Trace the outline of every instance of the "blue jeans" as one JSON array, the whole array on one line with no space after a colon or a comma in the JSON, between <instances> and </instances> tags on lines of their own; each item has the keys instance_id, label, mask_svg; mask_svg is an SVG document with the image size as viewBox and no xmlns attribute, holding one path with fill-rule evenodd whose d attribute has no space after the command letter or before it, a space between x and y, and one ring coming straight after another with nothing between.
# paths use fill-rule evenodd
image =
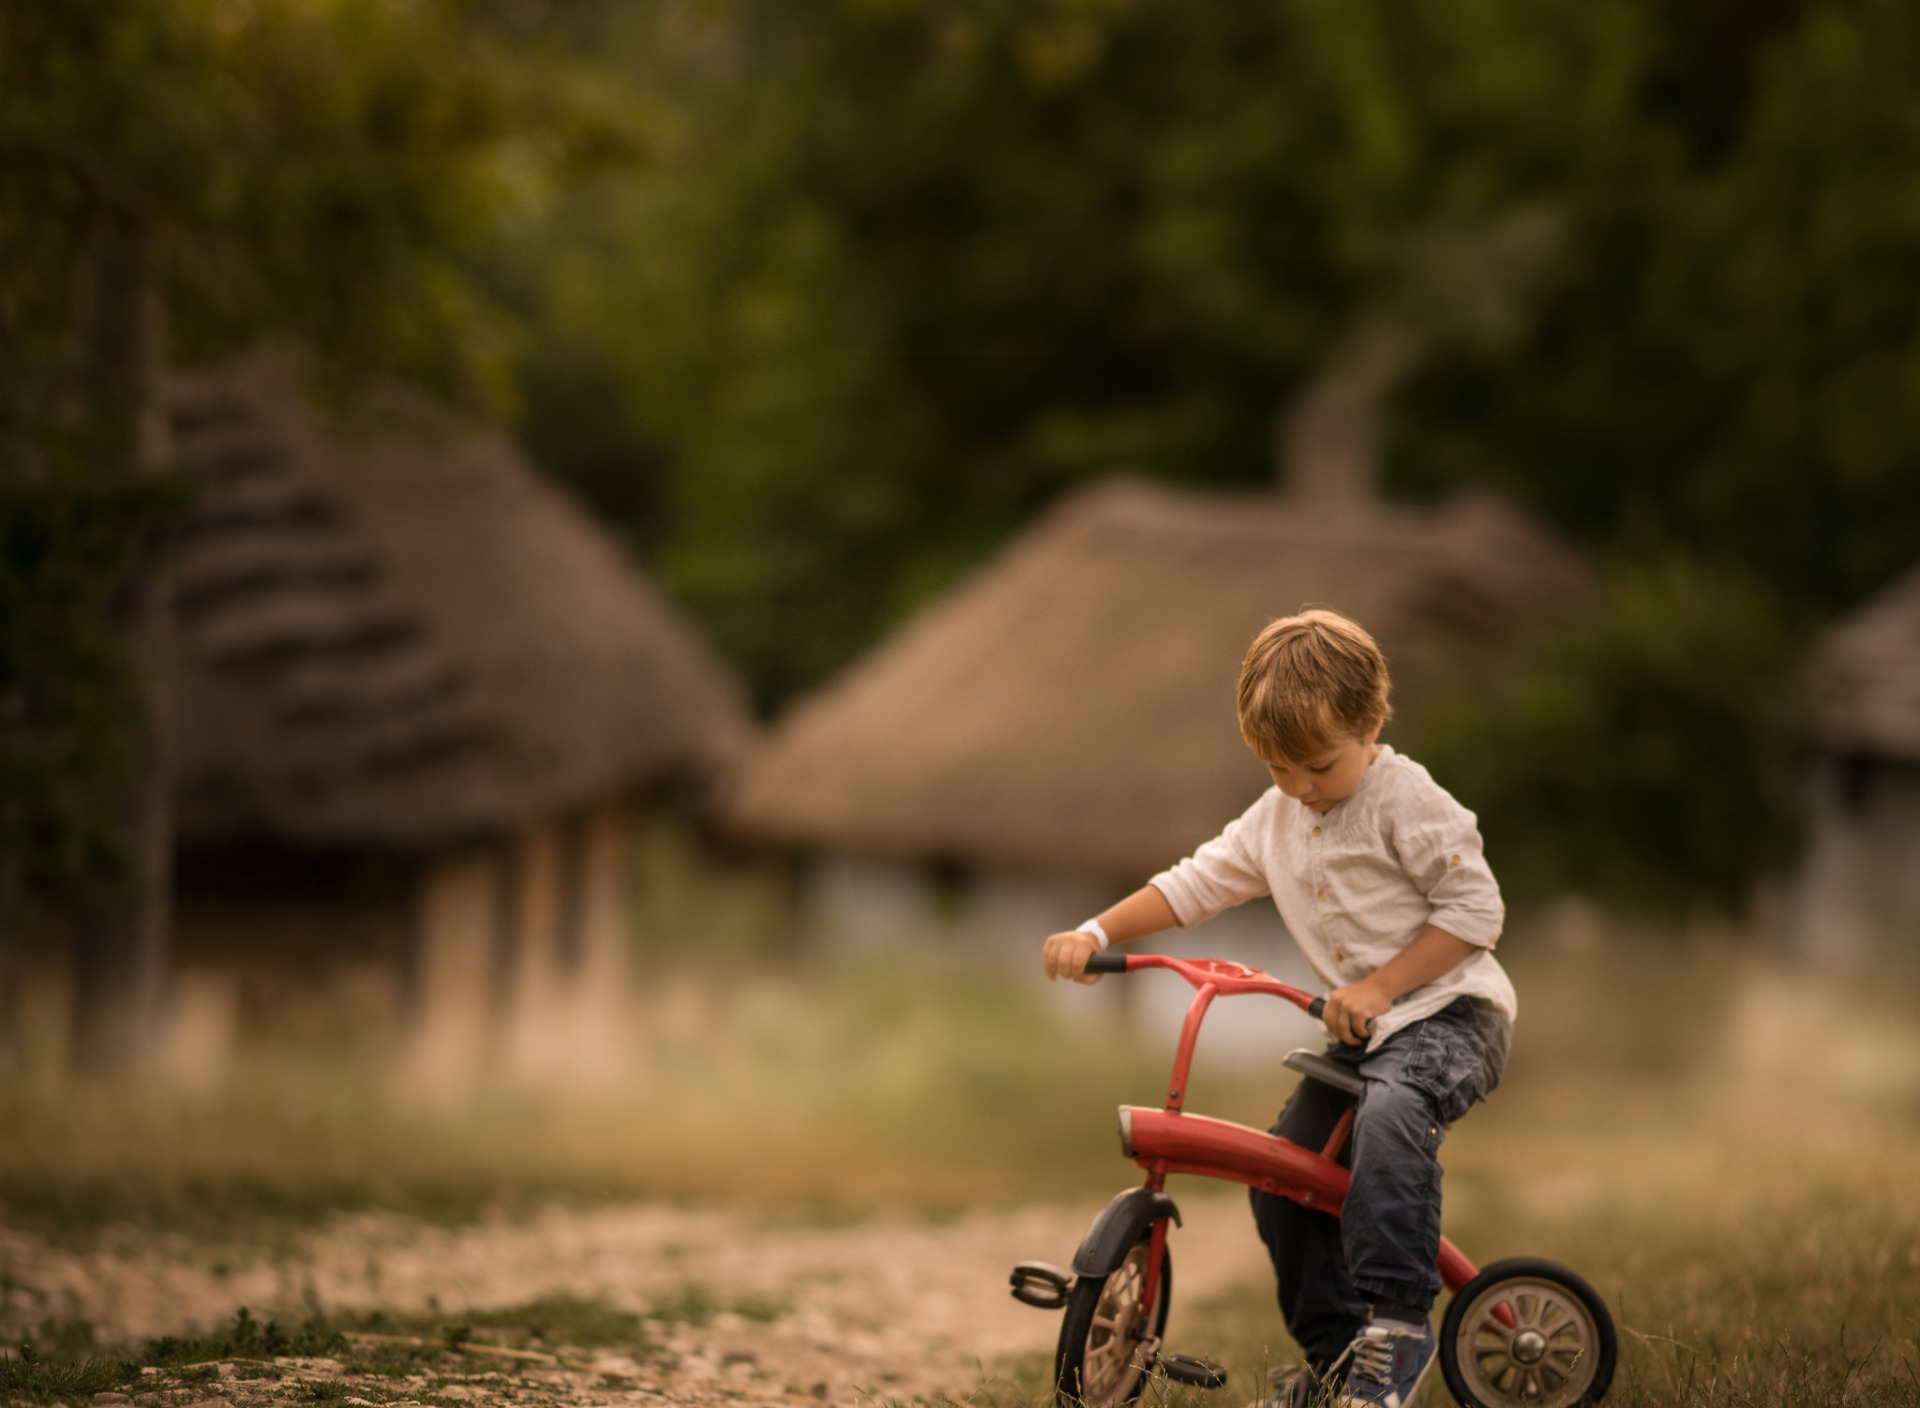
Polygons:
<instances>
[{"instance_id":1,"label":"blue jeans","mask_svg":"<svg viewBox=\"0 0 1920 1408\"><path fill-rule=\"evenodd\" d=\"M1310 1359L1332 1360L1365 1325L1373 1301L1430 1309L1442 1286L1438 1272L1442 1173L1436 1156L1448 1126L1497 1086L1507 1058L1512 1023L1484 999L1463 998L1391 1035L1376 1051L1334 1044L1325 1055L1356 1070L1365 1080L1352 1134L1340 1160L1351 1169L1351 1185L1340 1218L1255 1189L1251 1198L1255 1221L1275 1267L1280 1308L1289 1331ZM1317 1151L1353 1098L1316 1080L1302 1079L1271 1131Z\"/></svg>"}]
</instances>

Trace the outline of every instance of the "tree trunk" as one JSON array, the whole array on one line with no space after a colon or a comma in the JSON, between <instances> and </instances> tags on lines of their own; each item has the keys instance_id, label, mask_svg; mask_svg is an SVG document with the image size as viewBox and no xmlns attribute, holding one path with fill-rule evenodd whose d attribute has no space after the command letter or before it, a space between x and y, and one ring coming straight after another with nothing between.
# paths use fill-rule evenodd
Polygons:
<instances>
[{"instance_id":1,"label":"tree trunk","mask_svg":"<svg viewBox=\"0 0 1920 1408\"><path fill-rule=\"evenodd\" d=\"M24 936L20 931L26 907L18 857L11 853L0 853L0 1077L13 1075L20 1067L20 1024L24 951ZM0 821L0 835L18 835L18 829ZM9 805L7 799L0 799L0 808Z\"/></svg>"},{"instance_id":2,"label":"tree trunk","mask_svg":"<svg viewBox=\"0 0 1920 1408\"><path fill-rule=\"evenodd\" d=\"M126 1075L141 1066L157 1035L171 945L172 800L171 795L172 611L169 575L160 560L148 559L129 590L122 622L126 647L142 686L142 709L131 751L131 768L117 810L123 852L129 863L126 884L103 888L84 905L76 937L73 1057L76 1070L93 1075ZM89 298L84 317L85 408L93 472L107 480L162 473L166 464L166 427L159 393L164 333L148 223L137 211L111 207L104 212L90 261Z\"/></svg>"}]
</instances>

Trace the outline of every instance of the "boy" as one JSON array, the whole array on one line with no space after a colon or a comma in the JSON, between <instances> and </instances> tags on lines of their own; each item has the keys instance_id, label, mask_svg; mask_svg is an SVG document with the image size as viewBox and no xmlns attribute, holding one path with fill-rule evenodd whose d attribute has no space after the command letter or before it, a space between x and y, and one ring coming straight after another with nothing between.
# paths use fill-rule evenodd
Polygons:
<instances>
[{"instance_id":1,"label":"boy","mask_svg":"<svg viewBox=\"0 0 1920 1408\"><path fill-rule=\"evenodd\" d=\"M1409 1402L1437 1352L1429 1314L1438 1290L1441 1174L1436 1155L1447 1126L1495 1087L1504 1067L1516 1005L1513 987L1492 953L1505 914L1473 817L1415 763L1376 741L1390 714L1388 670L1376 643L1359 625L1331 611L1315 610L1274 622L1256 637L1243 662L1237 702L1243 738L1267 766L1274 785L1214 840L1078 929L1045 940L1047 977L1098 981L1084 970L1091 953L1172 927L1188 927L1247 900L1268 894L1328 993L1323 1020L1331 1041L1327 1055L1356 1070L1366 1083L1347 1152L1352 1184L1340 1218L1254 1190L1253 1214L1276 1271L1281 1312L1307 1363L1273 1377L1269 1408L1290 1408L1325 1393L1343 1408L1398 1408ZM1345 1097L1318 1082L1302 1080L1272 1130L1312 1149L1321 1147L1341 1112Z\"/></svg>"}]
</instances>

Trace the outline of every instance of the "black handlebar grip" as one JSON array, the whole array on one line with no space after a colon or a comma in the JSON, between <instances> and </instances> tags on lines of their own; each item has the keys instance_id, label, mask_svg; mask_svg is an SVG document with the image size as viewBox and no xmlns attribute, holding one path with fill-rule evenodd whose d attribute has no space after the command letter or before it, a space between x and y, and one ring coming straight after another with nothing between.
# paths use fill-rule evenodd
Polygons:
<instances>
[{"instance_id":1,"label":"black handlebar grip","mask_svg":"<svg viewBox=\"0 0 1920 1408\"><path fill-rule=\"evenodd\" d=\"M1127 971L1127 955L1108 952L1097 952L1089 956L1085 969L1088 973L1104 974L1109 973L1123 973Z\"/></svg>"},{"instance_id":2,"label":"black handlebar grip","mask_svg":"<svg viewBox=\"0 0 1920 1408\"><path fill-rule=\"evenodd\" d=\"M1316 1019L1321 1018L1325 1009L1326 1001L1325 997L1314 997L1305 1009L1309 1016Z\"/></svg>"}]
</instances>

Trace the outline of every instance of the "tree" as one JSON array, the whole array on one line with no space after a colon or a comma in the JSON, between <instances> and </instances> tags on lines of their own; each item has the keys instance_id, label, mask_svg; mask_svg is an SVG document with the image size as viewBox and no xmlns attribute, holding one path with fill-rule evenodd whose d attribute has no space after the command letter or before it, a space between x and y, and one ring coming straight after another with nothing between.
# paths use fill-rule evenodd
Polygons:
<instances>
[{"instance_id":1,"label":"tree","mask_svg":"<svg viewBox=\"0 0 1920 1408\"><path fill-rule=\"evenodd\" d=\"M653 536L655 565L774 702L810 685L981 556L1063 487L1122 463L1198 482L1265 481L1275 413L1371 301L1417 275L1418 254L1527 208L1569 201L1609 168L1653 160L1633 89L1645 43L1633 13L1575 4L1195 0L1182 6L1064 0L1022 5L930 0L880 6L844 0L734 0L710 7L680 66L661 78L663 31L629 41L630 65L675 97L677 144L656 170L568 205L528 256L545 270L537 320L577 368L590 348L626 389L632 462L656 483L672 521ZM529 437L538 452L563 420L535 404Z\"/></svg>"},{"instance_id":2,"label":"tree","mask_svg":"<svg viewBox=\"0 0 1920 1408\"><path fill-rule=\"evenodd\" d=\"M6 926L21 933L26 898L62 890L82 911L77 1055L85 1066L122 1069L137 1058L165 970L169 857L165 574L151 548L171 495L141 485L166 467L158 385L171 356L195 357L268 334L309 343L336 390L372 373L392 372L473 398L504 372L502 323L478 295L468 269L486 237L533 198L556 167L619 134L611 112L556 62L511 43L497 21L448 0L400 6L380 0L107 0L77 7L6 0L0 15L0 456L10 537L31 547L7 561L8 641L0 754L8 760ZM54 650L37 621L59 621Z\"/></svg>"},{"instance_id":3,"label":"tree","mask_svg":"<svg viewBox=\"0 0 1920 1408\"><path fill-rule=\"evenodd\" d=\"M1773 595L1774 608L1804 631L1857 603L1920 557L1920 302L1920 209L1908 177L1920 155L1920 8L1906 0L1875 0L1863 5L1808 5L1793 25L1768 27L1752 52L1748 101L1704 155L1685 161L1678 131L1668 165L1642 179L1599 186L1583 194L1558 290L1529 335L1496 357L1461 356L1439 366L1404 407L1398 461L1404 485L1427 493L1454 482L1495 482L1540 508L1596 549L1650 559L1685 553Z\"/></svg>"}]
</instances>

